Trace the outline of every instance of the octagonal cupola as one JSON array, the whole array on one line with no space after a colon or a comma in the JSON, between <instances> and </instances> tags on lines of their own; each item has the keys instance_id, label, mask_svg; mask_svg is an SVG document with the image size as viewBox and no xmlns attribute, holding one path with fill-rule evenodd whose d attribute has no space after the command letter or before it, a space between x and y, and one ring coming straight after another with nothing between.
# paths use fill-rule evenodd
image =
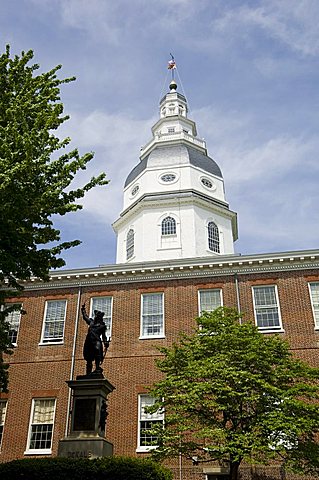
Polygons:
<instances>
[{"instance_id":1,"label":"octagonal cupola","mask_svg":"<svg viewBox=\"0 0 319 480\"><path fill-rule=\"evenodd\" d=\"M159 119L152 128L152 139L141 149L139 162L130 172L125 182L123 209L118 219L114 222L113 227L117 235L117 263L150 261L234 254L233 242L237 239L237 220L236 213L231 211L225 199L223 177L220 169L216 162L208 156L205 141L197 136L196 122L188 118L188 107L186 97L177 91L177 84L173 79L169 86L169 92L161 99L159 109Z\"/></svg>"}]
</instances>

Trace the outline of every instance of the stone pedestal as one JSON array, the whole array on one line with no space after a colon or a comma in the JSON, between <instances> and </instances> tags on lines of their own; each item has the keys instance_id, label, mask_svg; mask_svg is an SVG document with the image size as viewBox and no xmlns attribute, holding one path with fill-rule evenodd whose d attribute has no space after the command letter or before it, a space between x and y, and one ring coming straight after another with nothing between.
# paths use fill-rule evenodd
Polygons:
<instances>
[{"instance_id":1,"label":"stone pedestal","mask_svg":"<svg viewBox=\"0 0 319 480\"><path fill-rule=\"evenodd\" d=\"M67 381L69 387L73 391L73 396L70 431L67 437L59 441L58 456L67 457L79 457L94 458L107 456L111 456L113 452L113 445L106 440L105 435L105 425L107 417L107 397L114 389L110 382L101 375L90 375L86 376L80 376L75 380Z\"/></svg>"}]
</instances>

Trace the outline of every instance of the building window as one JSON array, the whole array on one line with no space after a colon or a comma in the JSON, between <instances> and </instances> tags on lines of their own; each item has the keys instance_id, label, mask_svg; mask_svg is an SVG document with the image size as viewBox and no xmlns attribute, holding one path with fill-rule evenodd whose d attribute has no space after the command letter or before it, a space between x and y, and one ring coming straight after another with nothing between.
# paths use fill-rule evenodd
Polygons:
<instances>
[{"instance_id":1,"label":"building window","mask_svg":"<svg viewBox=\"0 0 319 480\"><path fill-rule=\"evenodd\" d=\"M46 303L44 324L43 328L42 341L44 343L62 343L63 341L65 318L67 300L55 300L53 301L47 301Z\"/></svg>"},{"instance_id":2,"label":"building window","mask_svg":"<svg viewBox=\"0 0 319 480\"><path fill-rule=\"evenodd\" d=\"M22 305L20 304L15 304L15 307L19 308L10 312L9 312L5 319L5 321L9 323L9 332L8 330L9 338L10 340L13 345L17 345L17 339L19 330L21 315L21 311ZM6 307L10 307L14 306L11 303L10 305L6 305Z\"/></svg>"},{"instance_id":3,"label":"building window","mask_svg":"<svg viewBox=\"0 0 319 480\"><path fill-rule=\"evenodd\" d=\"M167 173L169 174L163 174L161 177L161 181L165 183L169 183L174 181L176 179L176 175L172 173Z\"/></svg>"},{"instance_id":4,"label":"building window","mask_svg":"<svg viewBox=\"0 0 319 480\"><path fill-rule=\"evenodd\" d=\"M135 185L132 190L131 193L132 196L134 196L138 193L139 189L139 185Z\"/></svg>"},{"instance_id":5,"label":"building window","mask_svg":"<svg viewBox=\"0 0 319 480\"><path fill-rule=\"evenodd\" d=\"M222 305L222 293L220 289L207 289L203 290L199 290L198 295L199 293L199 314L202 315L204 311L209 312L211 312Z\"/></svg>"},{"instance_id":6,"label":"building window","mask_svg":"<svg viewBox=\"0 0 319 480\"><path fill-rule=\"evenodd\" d=\"M212 221L208 223L208 244L209 250L214 251L212 252L220 253L220 246L219 231L217 225L213 222Z\"/></svg>"},{"instance_id":7,"label":"building window","mask_svg":"<svg viewBox=\"0 0 319 480\"><path fill-rule=\"evenodd\" d=\"M277 289L275 285L259 286L253 287L253 295L255 318L257 327L261 330L282 330L282 326L281 322Z\"/></svg>"},{"instance_id":8,"label":"building window","mask_svg":"<svg viewBox=\"0 0 319 480\"><path fill-rule=\"evenodd\" d=\"M51 453L52 442L54 421L56 399L33 399L32 406L31 421L30 423L27 453Z\"/></svg>"},{"instance_id":9,"label":"building window","mask_svg":"<svg viewBox=\"0 0 319 480\"><path fill-rule=\"evenodd\" d=\"M151 406L155 403L155 399L148 395L139 395L139 419L138 442L138 450L148 450L156 447L158 441L157 437L152 431L157 424L163 424L164 415L160 412L150 413L145 413L145 408Z\"/></svg>"},{"instance_id":10,"label":"building window","mask_svg":"<svg viewBox=\"0 0 319 480\"><path fill-rule=\"evenodd\" d=\"M175 235L176 233L176 223L175 219L169 216L165 218L164 218L161 225L162 234L163 236L170 235Z\"/></svg>"},{"instance_id":11,"label":"building window","mask_svg":"<svg viewBox=\"0 0 319 480\"><path fill-rule=\"evenodd\" d=\"M106 336L107 338L111 337L112 315L112 309L113 297L109 296L107 297L95 297L91 299L91 317L93 317L94 313L93 315L94 310L98 310L104 312L104 315L103 320L106 325Z\"/></svg>"},{"instance_id":12,"label":"building window","mask_svg":"<svg viewBox=\"0 0 319 480\"><path fill-rule=\"evenodd\" d=\"M168 127L168 134L172 134L175 133L175 127Z\"/></svg>"},{"instance_id":13,"label":"building window","mask_svg":"<svg viewBox=\"0 0 319 480\"><path fill-rule=\"evenodd\" d=\"M149 337L164 337L164 327L163 300L164 298L163 293L153 293L151 294L142 294L141 300L142 302L141 336L142 338Z\"/></svg>"},{"instance_id":14,"label":"building window","mask_svg":"<svg viewBox=\"0 0 319 480\"><path fill-rule=\"evenodd\" d=\"M0 403L0 449L2 443L3 433L5 421L6 411L7 405L7 401L1 400Z\"/></svg>"},{"instance_id":15,"label":"building window","mask_svg":"<svg viewBox=\"0 0 319 480\"><path fill-rule=\"evenodd\" d=\"M313 314L315 322L315 328L319 330L319 283L310 283L309 286L310 295L312 304Z\"/></svg>"},{"instance_id":16,"label":"building window","mask_svg":"<svg viewBox=\"0 0 319 480\"><path fill-rule=\"evenodd\" d=\"M126 245L126 256L127 260L133 257L134 253L134 230L132 229L130 229L127 234Z\"/></svg>"}]
</instances>

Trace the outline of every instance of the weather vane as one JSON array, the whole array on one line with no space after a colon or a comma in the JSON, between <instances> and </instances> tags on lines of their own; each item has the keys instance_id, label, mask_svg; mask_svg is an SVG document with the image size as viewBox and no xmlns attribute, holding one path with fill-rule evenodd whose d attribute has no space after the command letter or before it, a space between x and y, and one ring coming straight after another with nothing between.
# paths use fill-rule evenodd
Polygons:
<instances>
[{"instance_id":1,"label":"weather vane","mask_svg":"<svg viewBox=\"0 0 319 480\"><path fill-rule=\"evenodd\" d=\"M176 68L176 63L173 55L170 52L171 59L168 63L168 69L171 70L172 76L172 80L174 80L174 71Z\"/></svg>"}]
</instances>

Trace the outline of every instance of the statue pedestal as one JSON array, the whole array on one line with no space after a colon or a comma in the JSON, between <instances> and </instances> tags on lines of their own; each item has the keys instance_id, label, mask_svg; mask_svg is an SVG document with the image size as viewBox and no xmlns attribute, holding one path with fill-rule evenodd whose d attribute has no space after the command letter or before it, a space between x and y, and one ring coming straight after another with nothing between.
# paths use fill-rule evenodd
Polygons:
<instances>
[{"instance_id":1,"label":"statue pedestal","mask_svg":"<svg viewBox=\"0 0 319 480\"><path fill-rule=\"evenodd\" d=\"M68 436L59 441L58 456L65 457L79 457L94 458L107 456L111 456L113 452L113 445L106 440L105 435L105 426L107 415L107 396L115 389L108 380L104 378L102 374L92 374L85 376L80 376L75 380L67 381L68 386L72 389L73 396L70 431Z\"/></svg>"}]
</instances>

